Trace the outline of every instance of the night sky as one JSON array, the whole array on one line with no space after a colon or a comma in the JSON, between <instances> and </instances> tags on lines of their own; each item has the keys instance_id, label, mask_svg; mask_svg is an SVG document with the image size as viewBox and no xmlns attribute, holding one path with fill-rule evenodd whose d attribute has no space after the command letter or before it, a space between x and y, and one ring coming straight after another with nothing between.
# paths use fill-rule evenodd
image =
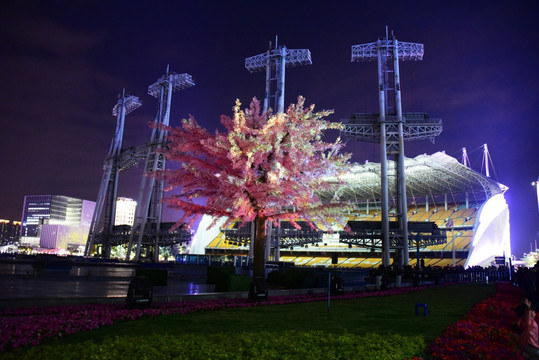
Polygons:
<instances>
[{"instance_id":1,"label":"night sky","mask_svg":"<svg viewBox=\"0 0 539 360\"><path fill-rule=\"evenodd\" d=\"M404 112L427 112L432 117L442 118L444 129L434 145L427 141L405 143L406 157L443 150L460 160L462 147L466 147L474 169L481 171L482 145L488 144L494 166L490 175L509 188L506 195L510 208L513 253L518 257L529 250L539 228L537 198L531 183L538 178L539 130L538 122L539 8L536 1L289 1L0 1L0 153L2 161L0 175L0 218L20 220L25 194L61 194L95 201L102 175L102 166L114 133L116 118L110 114L122 90L141 99L144 105L126 118L124 146L139 146L148 141L151 133L147 123L154 121L158 102L147 94L147 88L163 75L169 63L172 71L191 74L197 86L173 94L171 124L175 125L190 114L211 131L219 127L220 114L230 115L236 97L246 106L253 96L263 98L265 73L250 74L244 67L244 58L265 52L277 34L281 43L292 49L311 49L313 65L286 69L286 106L302 95L318 109L334 109L333 121L345 120L353 112L378 112L376 63L350 63L351 45L377 41L388 25L399 41L424 43L425 55L422 62L402 62L400 68ZM141 167L122 173L119 195L135 198L142 171ZM355 161L378 161L378 146L350 141L345 150L353 153Z\"/></svg>"}]
</instances>

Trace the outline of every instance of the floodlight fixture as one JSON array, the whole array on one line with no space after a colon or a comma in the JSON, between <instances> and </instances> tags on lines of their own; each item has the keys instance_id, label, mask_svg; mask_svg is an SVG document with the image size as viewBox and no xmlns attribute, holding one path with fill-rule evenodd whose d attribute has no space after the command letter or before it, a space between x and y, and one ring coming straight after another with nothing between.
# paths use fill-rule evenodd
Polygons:
<instances>
[{"instance_id":1,"label":"floodlight fixture","mask_svg":"<svg viewBox=\"0 0 539 360\"><path fill-rule=\"evenodd\" d=\"M178 74L173 72L168 73L167 70L167 74L160 78L153 84L148 87L148 94L156 98L160 96L161 87L166 84L170 82L173 91L184 89L195 85L191 75L186 73L182 74Z\"/></svg>"},{"instance_id":2,"label":"floodlight fixture","mask_svg":"<svg viewBox=\"0 0 539 360\"><path fill-rule=\"evenodd\" d=\"M138 97L130 95L123 95L118 101L116 105L113 108L112 113L115 117L116 116L118 115L121 107L123 106L125 109L125 115L127 115L141 106L142 106L142 103Z\"/></svg>"},{"instance_id":3,"label":"floodlight fixture","mask_svg":"<svg viewBox=\"0 0 539 360\"><path fill-rule=\"evenodd\" d=\"M278 38L276 36L275 46L273 49L271 42L268 50L264 53L253 56L245 59L245 67L251 73L257 72L265 70L266 74L266 85L264 98L263 111L265 112L269 110L270 104L273 98L274 104L273 111L277 113L284 113L284 106L285 72L286 67L293 67L312 64L311 54L309 49L288 49L283 45L277 46Z\"/></svg>"},{"instance_id":4,"label":"floodlight fixture","mask_svg":"<svg viewBox=\"0 0 539 360\"><path fill-rule=\"evenodd\" d=\"M420 61L423 59L424 51L424 45L419 43L403 42L399 42L387 39L381 39L376 42L356 45L352 46L351 62L363 62L378 61L378 51L384 51L388 58L392 59L394 55L394 48L397 48L398 59L401 61Z\"/></svg>"},{"instance_id":5,"label":"floodlight fixture","mask_svg":"<svg viewBox=\"0 0 539 360\"><path fill-rule=\"evenodd\" d=\"M282 50L284 50L286 67L292 67L312 64L312 62L310 50L306 49L288 49L282 45L282 49L280 48L274 49L264 53L250 57L245 59L245 66L248 71L252 73L265 70L267 69L268 61L275 57L282 56Z\"/></svg>"}]
</instances>

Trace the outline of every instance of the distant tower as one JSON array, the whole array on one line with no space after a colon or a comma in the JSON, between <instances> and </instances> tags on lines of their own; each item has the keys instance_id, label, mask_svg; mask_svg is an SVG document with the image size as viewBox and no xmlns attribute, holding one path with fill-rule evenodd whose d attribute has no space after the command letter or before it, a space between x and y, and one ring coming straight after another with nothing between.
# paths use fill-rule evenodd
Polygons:
<instances>
[{"instance_id":1,"label":"distant tower","mask_svg":"<svg viewBox=\"0 0 539 360\"><path fill-rule=\"evenodd\" d=\"M101 182L96 204L85 249L85 255L89 256L99 234L99 243L103 244L102 257L110 258L111 244L111 239L113 232L119 174L121 167L122 144L125 120L125 116L133 111L142 105L138 97L129 95L125 95L125 88L117 103L113 109L112 114L117 117L116 131L112 140L108 155L105 160L103 177Z\"/></svg>"},{"instance_id":2,"label":"distant tower","mask_svg":"<svg viewBox=\"0 0 539 360\"><path fill-rule=\"evenodd\" d=\"M157 179L151 175L157 171L165 169L166 162L165 155L159 152L165 145L166 130L156 127L152 131L151 138L148 144L144 170L146 174L142 178L137 204L135 222L130 238L126 257L129 261L132 249L133 239L137 236L135 261L139 260L142 245L153 248L153 260L158 262L159 254L159 242L161 226L162 204L164 185L164 180ZM159 100L158 110L155 120L155 124L168 126L169 124L172 93L177 90L184 89L195 85L190 74L178 74L170 71L167 65L166 74L148 87L148 94Z\"/></svg>"},{"instance_id":3,"label":"distant tower","mask_svg":"<svg viewBox=\"0 0 539 360\"><path fill-rule=\"evenodd\" d=\"M463 147L462 150L462 158L461 163L466 167L471 168L469 158L467 154L467 150L466 147Z\"/></svg>"},{"instance_id":4,"label":"distant tower","mask_svg":"<svg viewBox=\"0 0 539 360\"><path fill-rule=\"evenodd\" d=\"M248 71L252 73L264 70L266 71L266 83L263 107L264 112L268 111L273 98L273 113L284 113L285 68L312 64L311 55L309 49L287 49L285 45L278 46L278 38L276 37L275 44L275 48L271 49L272 44L270 42L268 51L245 59L245 66ZM267 246L271 241L271 224L270 222L266 242L264 258L268 261L272 246ZM279 245L278 241L273 245L274 251L274 261L279 261ZM253 255L253 241L250 242L249 256ZM254 234L254 227L252 223L251 234Z\"/></svg>"},{"instance_id":5,"label":"distant tower","mask_svg":"<svg viewBox=\"0 0 539 360\"><path fill-rule=\"evenodd\" d=\"M271 41L270 48L267 52L254 56L245 59L245 67L250 73L266 70L266 86L263 107L263 111L267 111L273 98L273 113L284 113L284 96L285 74L285 68L312 64L310 51L306 49L287 49L284 45L278 46L276 37L275 48L271 50Z\"/></svg>"},{"instance_id":6,"label":"distant tower","mask_svg":"<svg viewBox=\"0 0 539 360\"><path fill-rule=\"evenodd\" d=\"M486 177L490 177L490 171L489 164L491 161L490 155L487 144L483 144L483 151L482 168L484 168Z\"/></svg>"},{"instance_id":7,"label":"distant tower","mask_svg":"<svg viewBox=\"0 0 539 360\"><path fill-rule=\"evenodd\" d=\"M386 28L385 38L379 38L377 42L352 46L352 62L364 62L377 61L378 73L379 114L354 114L348 121L341 133L345 137L371 142L380 143L381 161L382 255L382 264L387 267L390 263L390 248L399 249L400 265L408 265L409 261L408 245L407 208L404 157L404 141L427 139L432 140L442 132L442 124L440 119L430 119L426 113L415 113L403 114L402 110L399 68L399 60L405 61L422 60L424 49L422 44L403 42L398 42L393 35L390 39ZM396 197L398 206L397 215L399 226L399 234L389 239L389 202L388 155L394 157L396 162L395 171L396 175L395 179Z\"/></svg>"}]
</instances>

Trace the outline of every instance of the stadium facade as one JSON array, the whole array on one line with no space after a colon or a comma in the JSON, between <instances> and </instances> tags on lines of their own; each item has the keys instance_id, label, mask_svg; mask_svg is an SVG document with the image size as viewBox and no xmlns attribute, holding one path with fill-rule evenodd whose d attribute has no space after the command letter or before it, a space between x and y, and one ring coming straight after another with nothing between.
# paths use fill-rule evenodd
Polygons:
<instances>
[{"instance_id":1,"label":"stadium facade","mask_svg":"<svg viewBox=\"0 0 539 360\"><path fill-rule=\"evenodd\" d=\"M405 159L406 185L406 194L408 201L408 240L410 251L410 266L421 263L427 266L487 266L504 263L511 257L508 207L504 197L507 187L461 164L457 160L442 151L431 155L423 155ZM346 175L340 178L345 182L333 191L320 194L323 198L338 197L356 204L356 210L342 215L345 221L335 222L331 230L320 227L314 231L305 225L298 231L284 222L270 234L273 249L268 252L268 260L292 262L297 266L311 266L351 268L361 267L366 268L381 266L380 229L381 212L380 163L370 163L354 164ZM194 235L190 248L192 254L249 257L250 226L238 228L237 224L225 229L218 226L208 229L209 219L204 216ZM395 191L391 191L390 221L396 220ZM343 229L351 224L357 228L353 236L348 235ZM395 173L395 165L391 160L388 164L389 174ZM389 189L395 189L394 176L389 176ZM397 260L398 251L391 250L392 264ZM420 236L426 241L416 241Z\"/></svg>"}]
</instances>

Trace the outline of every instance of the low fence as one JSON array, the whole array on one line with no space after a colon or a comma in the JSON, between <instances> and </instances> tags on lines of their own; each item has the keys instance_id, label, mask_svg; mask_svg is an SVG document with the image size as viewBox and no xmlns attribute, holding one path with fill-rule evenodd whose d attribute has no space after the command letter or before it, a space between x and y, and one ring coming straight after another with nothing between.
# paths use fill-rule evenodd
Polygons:
<instances>
[{"instance_id":1,"label":"low fence","mask_svg":"<svg viewBox=\"0 0 539 360\"><path fill-rule=\"evenodd\" d=\"M444 276L446 281L453 282L485 283L499 281L511 281L512 277L509 269L505 268L501 270L489 270L487 269L479 271L475 270L471 271L466 271L455 273L446 273Z\"/></svg>"}]
</instances>

